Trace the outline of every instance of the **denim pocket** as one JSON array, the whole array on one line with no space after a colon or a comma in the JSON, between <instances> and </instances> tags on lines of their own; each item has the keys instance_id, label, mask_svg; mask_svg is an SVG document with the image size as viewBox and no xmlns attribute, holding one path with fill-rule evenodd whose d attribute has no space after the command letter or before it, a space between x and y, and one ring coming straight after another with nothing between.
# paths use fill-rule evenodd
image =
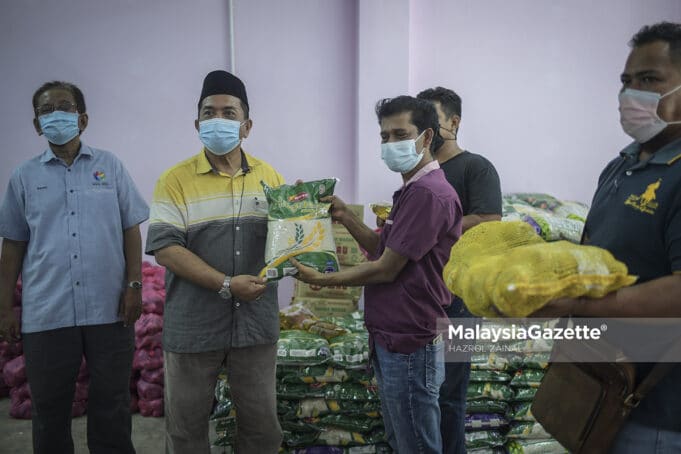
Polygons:
<instances>
[{"instance_id":1,"label":"denim pocket","mask_svg":"<svg viewBox=\"0 0 681 454\"><path fill-rule=\"evenodd\" d=\"M434 345L430 344L426 345L425 370L425 382L428 392L433 395L439 395L440 388L445 379L444 354L444 342L440 342Z\"/></svg>"}]
</instances>

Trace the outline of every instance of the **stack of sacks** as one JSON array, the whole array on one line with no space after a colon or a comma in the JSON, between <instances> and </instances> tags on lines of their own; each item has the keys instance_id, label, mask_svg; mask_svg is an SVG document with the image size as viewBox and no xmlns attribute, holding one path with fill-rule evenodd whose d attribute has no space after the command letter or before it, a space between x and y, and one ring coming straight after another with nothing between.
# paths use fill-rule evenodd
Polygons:
<instances>
[{"instance_id":1,"label":"stack of sacks","mask_svg":"<svg viewBox=\"0 0 681 454\"><path fill-rule=\"evenodd\" d=\"M10 389L9 393L10 397L10 409L9 413L11 417L21 419L31 419L31 396L26 376L25 363L25 357L21 355L9 361L4 365L3 372L4 381Z\"/></svg>"},{"instance_id":2,"label":"stack of sacks","mask_svg":"<svg viewBox=\"0 0 681 454\"><path fill-rule=\"evenodd\" d=\"M166 293L165 286L165 268L160 266L155 266L145 261L142 265L142 270L143 288L142 293L143 313L154 313L159 315L163 315L163 310L165 302Z\"/></svg>"},{"instance_id":3,"label":"stack of sacks","mask_svg":"<svg viewBox=\"0 0 681 454\"><path fill-rule=\"evenodd\" d=\"M537 193L513 193L503 196L503 221L524 221L531 225L542 238L547 241L565 240L575 243L580 242L585 220L589 210L588 206L580 202L568 201L563 201L547 194Z\"/></svg>"},{"instance_id":4,"label":"stack of sacks","mask_svg":"<svg viewBox=\"0 0 681 454\"><path fill-rule=\"evenodd\" d=\"M508 371L509 366L506 358L492 353L488 355L474 355L471 359L471 374L467 394L466 417L466 431L465 440L467 451L471 453L482 452L503 452L503 446L506 441L504 433L508 425L507 415L510 408L510 403L515 397L514 389L509 386L511 377Z\"/></svg>"},{"instance_id":5,"label":"stack of sacks","mask_svg":"<svg viewBox=\"0 0 681 454\"><path fill-rule=\"evenodd\" d=\"M466 417L466 446L469 453L504 453L508 452L516 454L528 453L556 454L567 452L564 448L548 434L532 415L531 408L532 402L548 365L552 342L541 339L536 340L506 341L499 343L478 342L476 351L485 352L472 354L470 379L467 394ZM495 322L484 322L486 327L494 327Z\"/></svg>"},{"instance_id":6,"label":"stack of sacks","mask_svg":"<svg viewBox=\"0 0 681 454\"><path fill-rule=\"evenodd\" d=\"M31 419L31 394L26 375L25 359L21 342L10 343L2 341L0 345L0 397L10 395L10 416L19 419ZM83 357L77 378L72 410L72 417L80 416L86 413L88 396L89 376L86 364ZM22 283L19 279L14 292L14 308L17 320L21 320Z\"/></svg>"},{"instance_id":7,"label":"stack of sacks","mask_svg":"<svg viewBox=\"0 0 681 454\"><path fill-rule=\"evenodd\" d=\"M324 317L348 314L357 310L359 301L362 295L362 287L348 287L344 286L322 287L310 285L296 280L294 290L293 303L300 303L311 310L319 317ZM348 231L341 223L333 222L332 228L336 249L336 253L341 270L365 262L366 258L359 245ZM348 205L349 209L353 211L359 219L363 221L363 205Z\"/></svg>"},{"instance_id":8,"label":"stack of sacks","mask_svg":"<svg viewBox=\"0 0 681 454\"><path fill-rule=\"evenodd\" d=\"M362 452L378 452L385 449L383 424L380 415L380 406L374 377L367 370L369 349L367 333L362 323L363 313L356 312L347 315L320 319L325 323L336 326L347 334L323 337L294 330L283 331L278 347L277 387L279 416L284 434L284 444L290 453L315 452L340 452L351 447Z\"/></svg>"},{"instance_id":9,"label":"stack of sacks","mask_svg":"<svg viewBox=\"0 0 681 454\"><path fill-rule=\"evenodd\" d=\"M161 346L161 335L163 323L163 319L160 315L152 313L144 313L135 324L135 340L137 348L133 360L133 370L139 372L139 378L136 384L139 411L144 416L163 416L163 352Z\"/></svg>"},{"instance_id":10,"label":"stack of sacks","mask_svg":"<svg viewBox=\"0 0 681 454\"><path fill-rule=\"evenodd\" d=\"M6 383L10 388L10 416L19 419L31 419L31 394L26 375L25 361L25 357L21 355L6 363L3 369L3 375ZM85 360L83 357L75 386L75 392L72 407L72 417L83 416L87 412L87 407L89 380L89 376Z\"/></svg>"},{"instance_id":11,"label":"stack of sacks","mask_svg":"<svg viewBox=\"0 0 681 454\"><path fill-rule=\"evenodd\" d=\"M6 341L0 341L0 398L9 396L11 386L5 382L3 370L5 365L9 362L22 355L23 353L22 342L10 343Z\"/></svg>"},{"instance_id":12,"label":"stack of sacks","mask_svg":"<svg viewBox=\"0 0 681 454\"><path fill-rule=\"evenodd\" d=\"M72 417L81 416L85 414L87 410L89 382L89 373L85 358L83 358L81 364L77 378L75 392L72 407Z\"/></svg>"},{"instance_id":13,"label":"stack of sacks","mask_svg":"<svg viewBox=\"0 0 681 454\"><path fill-rule=\"evenodd\" d=\"M362 322L362 313L355 313L340 317L311 320L310 324L300 319L306 311L289 311L279 317L288 326L313 326L326 328L316 333L312 330L282 329L277 351L277 408L284 436L282 453L343 453L347 452L378 453L390 452L384 442L384 433L375 381L367 372L368 350L368 336ZM226 447L228 453L233 446L235 433L235 414L229 392L226 377L222 376L216 391L217 404L214 413L217 437L213 442L214 446Z\"/></svg>"},{"instance_id":14,"label":"stack of sacks","mask_svg":"<svg viewBox=\"0 0 681 454\"><path fill-rule=\"evenodd\" d=\"M143 313L135 325L135 341L136 349L133 361L133 374L131 380L131 408L134 412L137 408L143 416L163 417L163 395L164 383L162 337L163 319L162 315L165 302L165 296L164 280L165 268L144 262L142 267L143 281L143 291L142 295Z\"/></svg>"},{"instance_id":15,"label":"stack of sacks","mask_svg":"<svg viewBox=\"0 0 681 454\"><path fill-rule=\"evenodd\" d=\"M3 339L0 343L0 398L8 396L11 386L5 382L3 375L3 369L6 363L23 354L23 346L21 341L17 342L8 342ZM14 290L13 307L17 320L21 323L21 295L22 283L20 278Z\"/></svg>"}]
</instances>

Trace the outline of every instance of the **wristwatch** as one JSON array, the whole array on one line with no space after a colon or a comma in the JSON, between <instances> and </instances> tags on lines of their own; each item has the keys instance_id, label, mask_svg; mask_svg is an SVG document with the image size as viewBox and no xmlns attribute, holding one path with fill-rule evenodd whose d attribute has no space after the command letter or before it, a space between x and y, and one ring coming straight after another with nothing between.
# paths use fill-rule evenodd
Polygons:
<instances>
[{"instance_id":1,"label":"wristwatch","mask_svg":"<svg viewBox=\"0 0 681 454\"><path fill-rule=\"evenodd\" d=\"M232 295L231 293L231 289L230 285L232 277L230 276L226 276L223 282L222 288L220 289L218 293L220 297L226 300L231 299Z\"/></svg>"},{"instance_id":2,"label":"wristwatch","mask_svg":"<svg viewBox=\"0 0 681 454\"><path fill-rule=\"evenodd\" d=\"M131 281L128 283L128 287L130 288L137 289L142 289L143 285L142 286L142 282L138 281Z\"/></svg>"}]
</instances>

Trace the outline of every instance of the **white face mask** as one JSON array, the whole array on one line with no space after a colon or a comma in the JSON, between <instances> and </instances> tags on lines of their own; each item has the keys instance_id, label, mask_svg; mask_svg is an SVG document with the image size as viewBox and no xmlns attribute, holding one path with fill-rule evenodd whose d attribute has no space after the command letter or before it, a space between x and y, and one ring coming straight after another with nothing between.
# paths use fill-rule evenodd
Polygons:
<instances>
[{"instance_id":1,"label":"white face mask","mask_svg":"<svg viewBox=\"0 0 681 454\"><path fill-rule=\"evenodd\" d=\"M424 153L423 149L420 154L416 152L416 142L423 134L425 130L415 139L409 139L397 142L381 143L381 157L389 169L395 172L404 174L410 172L422 160Z\"/></svg>"},{"instance_id":2,"label":"white face mask","mask_svg":"<svg viewBox=\"0 0 681 454\"><path fill-rule=\"evenodd\" d=\"M681 124L681 121L667 122L661 119L657 112L658 106L661 99L680 89L680 85L670 91L661 95L654 92L631 89L625 89L619 95L619 102L620 120L623 130L636 141L639 143L645 143L652 139L665 129L669 124Z\"/></svg>"}]
</instances>

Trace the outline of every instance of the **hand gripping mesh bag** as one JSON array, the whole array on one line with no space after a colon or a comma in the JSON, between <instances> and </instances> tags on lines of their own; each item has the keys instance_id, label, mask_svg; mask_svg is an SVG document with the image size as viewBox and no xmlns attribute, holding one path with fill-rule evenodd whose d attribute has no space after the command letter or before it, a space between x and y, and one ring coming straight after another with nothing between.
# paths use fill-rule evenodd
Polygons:
<instances>
[{"instance_id":1,"label":"hand gripping mesh bag","mask_svg":"<svg viewBox=\"0 0 681 454\"><path fill-rule=\"evenodd\" d=\"M335 244L332 232L331 219L329 212L330 203L322 203L319 199L333 194L336 179L324 179L293 185L283 185L273 188L261 181L268 203L268 230L265 257L266 265L260 273L260 277L265 277L269 280L277 280L296 273L296 269L288 260L294 256L300 263L322 272L337 272L339 267Z\"/></svg>"},{"instance_id":2,"label":"hand gripping mesh bag","mask_svg":"<svg viewBox=\"0 0 681 454\"><path fill-rule=\"evenodd\" d=\"M597 247L574 244L566 241L545 242L536 233L532 227L523 222L516 221L508 222L495 221L483 223L467 231L451 249L450 259L443 270L443 278L450 291L461 298L474 315L489 317L526 317L554 299L565 297L582 297L599 298L619 288L633 284L637 277L629 275L626 265L618 261L607 250Z\"/></svg>"}]
</instances>

